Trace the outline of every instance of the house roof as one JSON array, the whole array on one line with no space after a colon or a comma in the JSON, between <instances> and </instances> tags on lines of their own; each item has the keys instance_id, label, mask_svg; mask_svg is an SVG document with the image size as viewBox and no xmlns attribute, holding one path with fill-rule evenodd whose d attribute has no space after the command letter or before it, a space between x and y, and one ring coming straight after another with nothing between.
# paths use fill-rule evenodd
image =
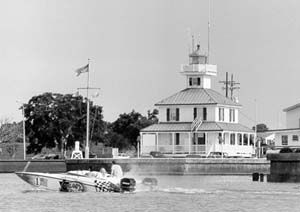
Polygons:
<instances>
[{"instance_id":1,"label":"house roof","mask_svg":"<svg viewBox=\"0 0 300 212\"><path fill-rule=\"evenodd\" d=\"M187 88L167 98L166 98L155 104L156 106L167 105L193 105L206 104L204 105L211 104L219 104L235 106L241 106L241 105L224 96L216 91L212 90L213 89L195 88Z\"/></svg>"},{"instance_id":2,"label":"house roof","mask_svg":"<svg viewBox=\"0 0 300 212\"><path fill-rule=\"evenodd\" d=\"M269 133L284 132L296 132L300 131L300 128L287 128L285 129L276 129L265 131L265 133Z\"/></svg>"},{"instance_id":3,"label":"house roof","mask_svg":"<svg viewBox=\"0 0 300 212\"><path fill-rule=\"evenodd\" d=\"M223 131L244 132L254 132L254 131L247 127L240 124L228 123L210 122L206 122L204 121L200 126L197 131L203 132L212 131ZM176 122L169 123L171 122L163 122L161 123L155 124L147 127L141 130L141 132L190 132L191 130L191 122L187 122L181 123Z\"/></svg>"},{"instance_id":4,"label":"house roof","mask_svg":"<svg viewBox=\"0 0 300 212\"><path fill-rule=\"evenodd\" d=\"M288 112L289 111L297 108L300 107L300 103L293 105L282 110L285 112Z\"/></svg>"}]
</instances>

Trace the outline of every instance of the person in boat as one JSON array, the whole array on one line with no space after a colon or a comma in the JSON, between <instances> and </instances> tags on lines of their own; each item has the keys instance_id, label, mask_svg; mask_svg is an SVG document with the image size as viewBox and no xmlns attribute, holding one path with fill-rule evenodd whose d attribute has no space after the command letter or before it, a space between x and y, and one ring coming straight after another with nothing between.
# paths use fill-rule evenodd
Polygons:
<instances>
[{"instance_id":1,"label":"person in boat","mask_svg":"<svg viewBox=\"0 0 300 212\"><path fill-rule=\"evenodd\" d=\"M123 177L123 172L121 166L115 163L117 162L113 161L112 160L111 175L112 177L116 177L119 178Z\"/></svg>"},{"instance_id":2,"label":"person in boat","mask_svg":"<svg viewBox=\"0 0 300 212\"><path fill-rule=\"evenodd\" d=\"M99 172L102 178L103 177L109 177L110 176L107 172L105 168L102 167Z\"/></svg>"}]
</instances>

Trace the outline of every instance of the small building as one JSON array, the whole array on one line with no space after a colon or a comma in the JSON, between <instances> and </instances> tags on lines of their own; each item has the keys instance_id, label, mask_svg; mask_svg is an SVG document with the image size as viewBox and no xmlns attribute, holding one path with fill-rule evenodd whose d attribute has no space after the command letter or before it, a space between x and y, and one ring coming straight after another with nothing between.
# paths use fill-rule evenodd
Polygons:
<instances>
[{"instance_id":1,"label":"small building","mask_svg":"<svg viewBox=\"0 0 300 212\"><path fill-rule=\"evenodd\" d=\"M239 124L239 111L242 107L238 102L224 96L211 88L211 81L213 77L217 76L217 65L208 64L207 55L201 54L199 44L196 50L189 55L189 64L182 65L181 70L181 74L185 76L186 84L186 88L156 103L159 111L159 123L150 126L141 130L141 154L148 154L152 151L158 151L167 154L176 155L181 154L188 154L207 155L211 152L224 152L231 156L238 156L251 157L255 152L254 145L255 135L254 131L247 127Z\"/></svg>"},{"instance_id":2,"label":"small building","mask_svg":"<svg viewBox=\"0 0 300 212\"><path fill-rule=\"evenodd\" d=\"M278 149L285 147L296 148L300 148L300 103L283 109L284 112L286 112L286 127L285 129L281 129L269 130L267 132L269 136L264 139L269 140L269 144L271 140L271 146Z\"/></svg>"}]
</instances>

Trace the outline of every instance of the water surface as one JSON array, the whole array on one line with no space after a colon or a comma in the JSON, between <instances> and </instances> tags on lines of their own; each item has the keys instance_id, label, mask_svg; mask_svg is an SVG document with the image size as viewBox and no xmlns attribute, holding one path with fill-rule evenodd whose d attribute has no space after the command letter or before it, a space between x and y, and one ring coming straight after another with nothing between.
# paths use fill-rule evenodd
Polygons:
<instances>
[{"instance_id":1,"label":"water surface","mask_svg":"<svg viewBox=\"0 0 300 212\"><path fill-rule=\"evenodd\" d=\"M138 190L133 194L105 193L67 193L47 191L37 191L13 174L0 174L0 196L1 200L0 205L0 211L54 211L68 211L72 212L81 211L107 211L112 212L117 211L160 211L164 212L171 211L190 212L195 211L205 211L214 212L229 211L246 212L261 211L265 212L284 211L300 211L300 184L292 183L280 183L252 182L251 176L155 176L158 180L158 186L156 190L142 189ZM141 180L141 177L136 180Z\"/></svg>"}]
</instances>

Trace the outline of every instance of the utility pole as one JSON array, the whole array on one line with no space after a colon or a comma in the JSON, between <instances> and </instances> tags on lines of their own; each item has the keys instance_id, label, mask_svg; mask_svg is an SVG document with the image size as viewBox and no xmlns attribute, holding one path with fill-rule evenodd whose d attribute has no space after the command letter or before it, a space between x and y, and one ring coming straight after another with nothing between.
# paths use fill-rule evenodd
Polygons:
<instances>
[{"instance_id":1,"label":"utility pole","mask_svg":"<svg viewBox=\"0 0 300 212\"><path fill-rule=\"evenodd\" d=\"M224 89L225 89L225 97L228 98L228 89L230 81L229 83L228 78L228 72L226 72L226 77L225 81L219 81L219 83L223 83L225 87L221 87Z\"/></svg>"},{"instance_id":2,"label":"utility pole","mask_svg":"<svg viewBox=\"0 0 300 212\"><path fill-rule=\"evenodd\" d=\"M231 99L233 99L233 91L237 89L239 89L241 88L236 86L236 85L240 85L241 84L233 80L233 74L231 74L231 76L230 87L229 87L231 94Z\"/></svg>"},{"instance_id":3,"label":"utility pole","mask_svg":"<svg viewBox=\"0 0 300 212\"><path fill-rule=\"evenodd\" d=\"M89 87L89 83L87 87L79 88L77 88L77 92L79 92L79 90L86 90L87 94L87 116L86 133L86 140L85 155L85 159L89 159L89 145L90 129L89 125L90 117L90 101L88 97L89 90L100 90L100 88L97 88Z\"/></svg>"},{"instance_id":4,"label":"utility pole","mask_svg":"<svg viewBox=\"0 0 300 212\"><path fill-rule=\"evenodd\" d=\"M25 111L24 106L25 104L17 100L16 102L20 104L21 104L22 114L22 120L23 136L23 157L25 161L26 159L26 138L25 123Z\"/></svg>"},{"instance_id":5,"label":"utility pole","mask_svg":"<svg viewBox=\"0 0 300 212\"><path fill-rule=\"evenodd\" d=\"M225 81L219 81L219 83L223 83L224 85L223 89L225 90L225 94L226 98L228 98L228 94L230 90L230 97L233 101L233 94L234 90L239 89L241 88L239 87L235 86L240 84L240 83L233 80L233 74L231 74L231 80L228 80L228 72L226 72L226 77Z\"/></svg>"}]
</instances>

